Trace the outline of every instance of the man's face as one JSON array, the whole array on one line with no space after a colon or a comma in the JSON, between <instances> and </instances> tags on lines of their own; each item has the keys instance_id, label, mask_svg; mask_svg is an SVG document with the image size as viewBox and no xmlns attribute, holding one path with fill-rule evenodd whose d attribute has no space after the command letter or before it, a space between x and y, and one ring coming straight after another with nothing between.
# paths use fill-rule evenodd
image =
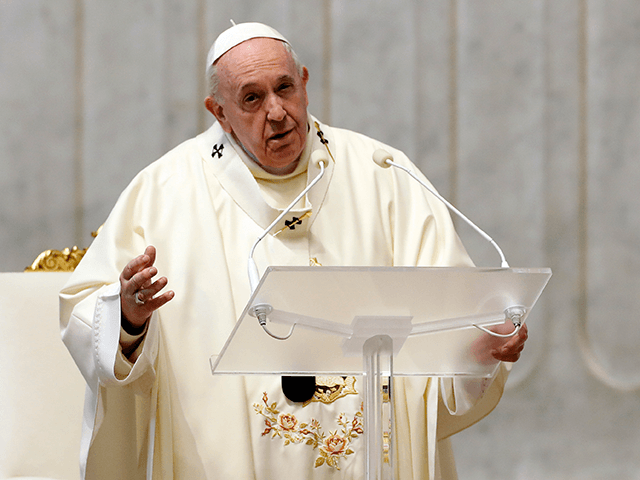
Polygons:
<instances>
[{"instance_id":1,"label":"man's face","mask_svg":"<svg viewBox=\"0 0 640 480\"><path fill-rule=\"evenodd\" d=\"M302 77L296 68L293 60L281 41L268 38L255 38L242 43L231 49L220 58L217 65L220 82L218 92L223 101L219 104L213 97L207 97L205 105L216 117L225 131L234 134L237 139L248 151L254 155L266 171L276 174L287 174L294 170L305 145L307 130L307 113L308 99L306 89L308 73L305 67Z\"/></svg>"}]
</instances>

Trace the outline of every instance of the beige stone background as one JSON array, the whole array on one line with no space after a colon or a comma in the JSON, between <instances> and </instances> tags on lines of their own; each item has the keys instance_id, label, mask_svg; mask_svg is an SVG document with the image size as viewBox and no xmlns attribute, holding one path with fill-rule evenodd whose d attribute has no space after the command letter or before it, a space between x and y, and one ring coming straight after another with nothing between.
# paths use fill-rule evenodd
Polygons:
<instances>
[{"instance_id":1,"label":"beige stone background","mask_svg":"<svg viewBox=\"0 0 640 480\"><path fill-rule=\"evenodd\" d=\"M229 25L229 20L268 22L288 37L311 72L311 110L324 121L365 133L405 150L444 195L495 238L513 266L552 267L554 275L530 320L531 338L499 407L488 418L454 438L460 479L640 479L640 299L640 1L631 0L0 0L0 271L21 271L44 249L90 244L90 233L102 223L119 194L136 172L173 146L205 129L212 120L201 104L206 92L203 74L206 51L217 34ZM499 266L496 254L471 231L461 226L460 233L479 266Z\"/></svg>"}]
</instances>

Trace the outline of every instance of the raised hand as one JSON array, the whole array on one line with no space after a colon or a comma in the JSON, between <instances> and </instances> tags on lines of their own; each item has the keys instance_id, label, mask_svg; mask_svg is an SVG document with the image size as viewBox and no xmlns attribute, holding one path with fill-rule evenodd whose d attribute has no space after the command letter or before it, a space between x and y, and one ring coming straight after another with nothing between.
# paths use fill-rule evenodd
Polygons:
<instances>
[{"instance_id":1,"label":"raised hand","mask_svg":"<svg viewBox=\"0 0 640 480\"><path fill-rule=\"evenodd\" d=\"M168 291L155 297L167 284L167 277L161 277L153 282L153 278L158 272L154 265L156 257L156 249L152 246L148 246L143 254L135 258L125 266L120 276L121 291L120 295L123 320L123 327L130 333L137 333L142 331L154 311L169 301L174 297L174 291Z\"/></svg>"}]
</instances>

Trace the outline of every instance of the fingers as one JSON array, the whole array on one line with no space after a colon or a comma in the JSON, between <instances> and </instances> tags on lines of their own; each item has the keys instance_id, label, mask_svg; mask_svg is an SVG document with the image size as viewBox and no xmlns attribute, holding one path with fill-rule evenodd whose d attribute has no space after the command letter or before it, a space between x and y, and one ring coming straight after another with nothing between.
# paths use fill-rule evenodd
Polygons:
<instances>
[{"instance_id":1,"label":"fingers","mask_svg":"<svg viewBox=\"0 0 640 480\"><path fill-rule=\"evenodd\" d=\"M151 280L146 282L138 288L134 289L132 294L135 296L137 293L137 297L140 302L145 303L150 299L151 299L160 291L166 286L168 282L166 277L162 277L156 281L151 284ZM148 269L152 272L155 269L151 268L153 269ZM132 281L129 283L133 283L133 279Z\"/></svg>"},{"instance_id":2,"label":"fingers","mask_svg":"<svg viewBox=\"0 0 640 480\"><path fill-rule=\"evenodd\" d=\"M132 279L135 274L148 267L152 266L155 262L156 256L156 252L155 247L151 246L147 246L143 254L135 258L128 263L124 268L121 275L124 280L128 281Z\"/></svg>"},{"instance_id":3,"label":"fingers","mask_svg":"<svg viewBox=\"0 0 640 480\"><path fill-rule=\"evenodd\" d=\"M521 344L515 347L507 348L507 345L493 351L492 354L493 357L498 360L508 362L514 362L519 359L524 348L524 344Z\"/></svg>"},{"instance_id":4,"label":"fingers","mask_svg":"<svg viewBox=\"0 0 640 480\"><path fill-rule=\"evenodd\" d=\"M151 299L144 302L144 307L151 313L159 308L165 304L172 299L175 295L173 291L168 291L156 297L152 297Z\"/></svg>"},{"instance_id":5,"label":"fingers","mask_svg":"<svg viewBox=\"0 0 640 480\"><path fill-rule=\"evenodd\" d=\"M526 340L528 339L528 329L526 324L523 324L518 333L503 345L500 347L493 350L491 355L498 360L508 362L514 362L519 359L524 348Z\"/></svg>"},{"instance_id":6,"label":"fingers","mask_svg":"<svg viewBox=\"0 0 640 480\"><path fill-rule=\"evenodd\" d=\"M156 250L154 246L150 245L146 247L144 254L145 255L149 257L149 265L153 265L155 263L156 257Z\"/></svg>"},{"instance_id":7,"label":"fingers","mask_svg":"<svg viewBox=\"0 0 640 480\"><path fill-rule=\"evenodd\" d=\"M147 267L135 274L131 278L127 283L125 287L125 293L129 293L133 294L134 292L149 288L151 287L153 278L158 272L156 267Z\"/></svg>"},{"instance_id":8,"label":"fingers","mask_svg":"<svg viewBox=\"0 0 640 480\"><path fill-rule=\"evenodd\" d=\"M151 264L149 255L144 254L135 258L128 263L124 268L121 274L121 279L126 281L130 281L134 276L136 274Z\"/></svg>"},{"instance_id":9,"label":"fingers","mask_svg":"<svg viewBox=\"0 0 640 480\"><path fill-rule=\"evenodd\" d=\"M124 268L120 276L121 289L120 293L122 314L131 326L137 328L143 326L154 311L171 300L174 296L174 292L169 291L157 296L159 292L165 288L168 282L166 277L162 277L154 281L153 279L158 273L157 267L153 266L156 258L156 249L152 246L148 246L143 254L130 261Z\"/></svg>"}]
</instances>

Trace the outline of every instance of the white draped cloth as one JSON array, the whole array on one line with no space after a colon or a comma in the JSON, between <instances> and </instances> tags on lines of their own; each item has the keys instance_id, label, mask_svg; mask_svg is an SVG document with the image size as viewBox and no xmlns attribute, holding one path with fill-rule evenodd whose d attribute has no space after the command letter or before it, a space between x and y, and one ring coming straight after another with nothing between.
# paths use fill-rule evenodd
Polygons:
<instances>
[{"instance_id":1,"label":"white draped cloth","mask_svg":"<svg viewBox=\"0 0 640 480\"><path fill-rule=\"evenodd\" d=\"M364 447L360 392L347 394L329 404L314 402L304 406L288 401L282 393L278 376L238 377L211 375L209 358L220 351L251 294L246 269L248 253L257 237L277 216L285 204L319 173L317 166L306 163L312 150L326 148L316 130L321 130L333 157L323 178L282 222L258 245L254 257L261 270L270 265L308 265L311 258L326 266L472 266L444 205L403 173L380 168L370 160L376 148L386 148L398 163L414 168L403 153L357 133L321 125L310 115L308 140L299 168L284 179L260 174L238 145L216 123L204 133L180 145L139 173L119 198L106 223L61 294L61 325L63 339L86 380L81 467L87 479L218 479L362 479ZM432 379L397 379L395 391L397 479L456 478L448 437L488 414L499 401L508 370L503 364L494 379L466 383ZM124 357L120 343L119 273L130 260L142 253L147 245L156 246L158 273L167 277L176 297L153 314L145 339L132 357ZM294 218L303 218L293 229L286 227ZM323 355L310 344L309 355ZM361 380L356 378L355 391L362 392Z\"/></svg>"}]
</instances>

